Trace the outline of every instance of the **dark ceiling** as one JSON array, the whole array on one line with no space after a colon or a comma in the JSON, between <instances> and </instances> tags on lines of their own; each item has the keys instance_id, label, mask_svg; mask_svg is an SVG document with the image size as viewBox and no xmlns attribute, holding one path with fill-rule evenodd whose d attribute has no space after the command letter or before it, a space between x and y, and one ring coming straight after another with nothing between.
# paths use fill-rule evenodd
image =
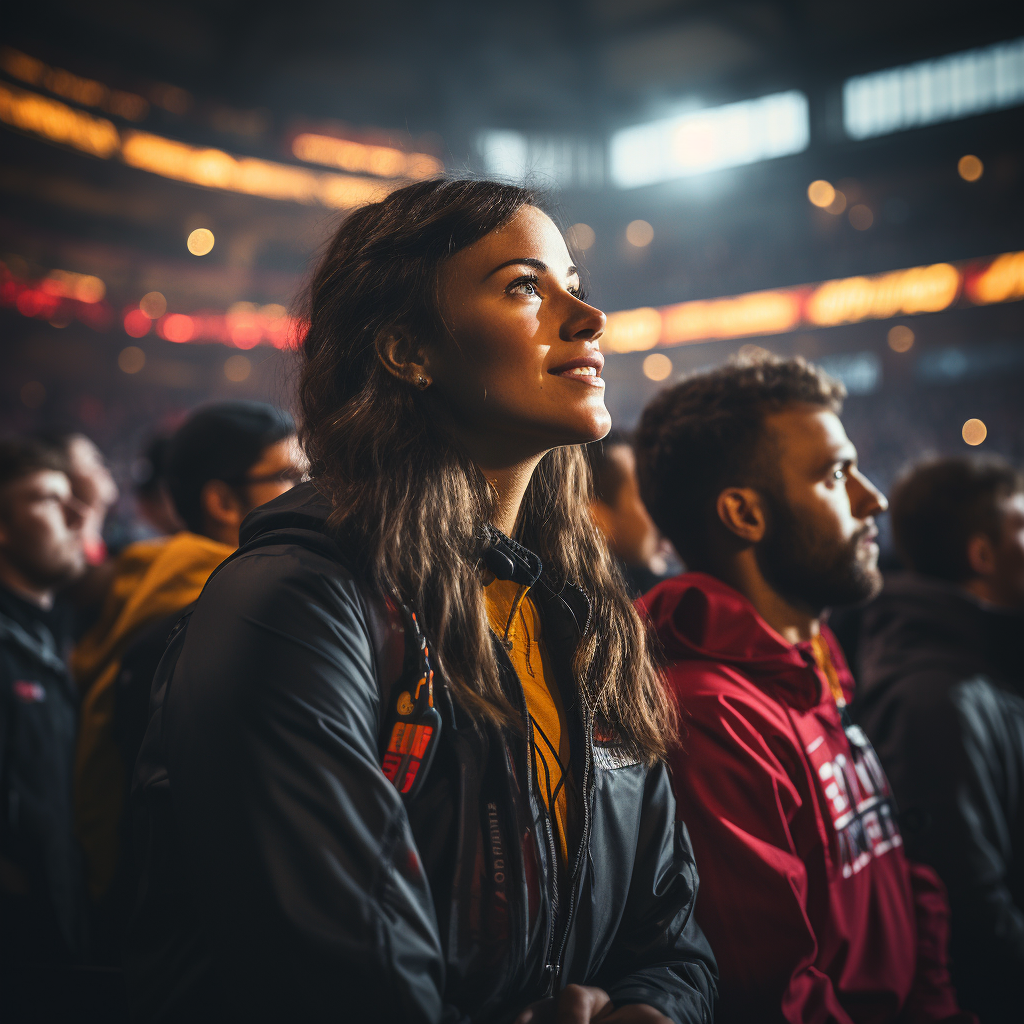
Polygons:
<instances>
[{"instance_id":1,"label":"dark ceiling","mask_svg":"<svg viewBox=\"0 0 1024 1024\"><path fill-rule=\"evenodd\" d=\"M811 101L811 143L806 152L710 175L706 183L673 182L634 190L567 188L558 196L566 224L584 221L594 228L598 242L585 254L595 300L608 310L677 302L1024 249L1024 106L855 144L835 129L841 86L847 76L1024 36L1024 3L899 0L748 2L737 0L588 0L455 3L189 0L41 0L5 8L3 43L48 64L129 92L179 97L152 107L141 128L165 137L295 165L287 144L297 127L320 125L434 151L450 170L475 169L473 143L478 131L497 129L582 138L602 147L614 129L653 118L688 99L711 105L797 88ZM315 249L343 215L335 210L200 188L78 152L0 124L0 258L18 257L37 278L56 268L101 276L117 315L152 289L165 293L170 310L225 309L233 302L286 303L296 294ZM252 378L237 387L218 377L226 352L221 346L171 345L148 336L148 367L130 382L114 368L126 338L117 320L106 334L2 311L5 345L0 397L14 405L24 381L46 381L47 405L18 411L25 421L92 398L110 438L164 410L180 409L224 388L271 395L276 352L254 348ZM806 186L817 177L834 181L877 213L867 232L809 206ZM634 415L647 383L625 355L620 405ZM834 330L834 345L884 344L884 328L871 324ZM185 251L184 238L197 225L214 229L218 245L199 260ZM984 330L1004 336L1018 329L1020 303L991 313ZM625 244L624 227L637 217L654 225L654 242L642 250ZM987 169L981 183L967 184L956 173L963 153L980 155ZM946 342L983 321L973 312L951 320ZM708 359L713 346L695 346L673 355L678 364Z\"/></svg>"},{"instance_id":2,"label":"dark ceiling","mask_svg":"<svg viewBox=\"0 0 1024 1024\"><path fill-rule=\"evenodd\" d=\"M1009 38L1024 25L1024 8L1020 4L865 0L858 2L738 2L734 0L597 0L427 3L399 0L353 3L304 0L281 2L96 0L88 4L65 1L12 6L5 14L7 39L43 58L107 80L160 79L240 108L265 108L280 118L303 114L420 133L439 132L456 152L466 133L483 126L600 132L612 124L641 117L660 102L696 91L710 101L794 86L813 92L850 74Z\"/></svg>"}]
</instances>

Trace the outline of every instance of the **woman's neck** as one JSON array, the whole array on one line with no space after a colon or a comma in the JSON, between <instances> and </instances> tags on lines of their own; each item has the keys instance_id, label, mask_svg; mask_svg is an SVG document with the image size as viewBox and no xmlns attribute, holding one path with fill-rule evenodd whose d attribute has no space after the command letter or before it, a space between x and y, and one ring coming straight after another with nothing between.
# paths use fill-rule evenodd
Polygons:
<instances>
[{"instance_id":1,"label":"woman's neck","mask_svg":"<svg viewBox=\"0 0 1024 1024\"><path fill-rule=\"evenodd\" d=\"M496 494L496 510L492 525L508 536L513 536L522 502L533 473L543 455L537 455L526 460L510 465L493 468L478 463L479 467Z\"/></svg>"}]
</instances>

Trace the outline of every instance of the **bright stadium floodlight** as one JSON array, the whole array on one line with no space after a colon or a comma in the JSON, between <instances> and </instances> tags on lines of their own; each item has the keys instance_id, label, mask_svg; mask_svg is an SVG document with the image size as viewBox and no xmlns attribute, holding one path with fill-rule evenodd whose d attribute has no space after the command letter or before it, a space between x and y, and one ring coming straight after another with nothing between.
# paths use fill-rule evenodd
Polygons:
<instances>
[{"instance_id":1,"label":"bright stadium floodlight","mask_svg":"<svg viewBox=\"0 0 1024 1024\"><path fill-rule=\"evenodd\" d=\"M519 181L529 180L544 184L556 183L560 186L593 189L602 188L604 181L604 147L585 137L556 135L526 135L512 130L484 130L477 135L474 143L477 155L486 173L502 178L509 178Z\"/></svg>"},{"instance_id":2,"label":"bright stadium floodlight","mask_svg":"<svg viewBox=\"0 0 1024 1024\"><path fill-rule=\"evenodd\" d=\"M807 148L810 134L807 96L798 89L698 111L620 130L610 140L610 177L617 187L627 189L751 163L800 152Z\"/></svg>"},{"instance_id":3,"label":"bright stadium floodlight","mask_svg":"<svg viewBox=\"0 0 1024 1024\"><path fill-rule=\"evenodd\" d=\"M850 78L843 86L843 118L846 134L853 139L865 139L916 127L959 119L1024 103L1024 39L1007 42Z\"/></svg>"}]
</instances>

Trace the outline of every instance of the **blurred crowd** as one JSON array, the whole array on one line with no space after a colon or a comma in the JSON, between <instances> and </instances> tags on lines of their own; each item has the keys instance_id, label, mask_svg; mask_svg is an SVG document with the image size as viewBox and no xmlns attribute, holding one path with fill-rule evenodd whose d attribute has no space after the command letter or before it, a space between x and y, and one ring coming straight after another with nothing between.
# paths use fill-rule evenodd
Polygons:
<instances>
[{"instance_id":1,"label":"blurred crowd","mask_svg":"<svg viewBox=\"0 0 1024 1024\"><path fill-rule=\"evenodd\" d=\"M197 408L172 436L156 438L141 452L132 529L112 531L106 521L119 491L96 444L79 432L0 439L0 957L6 962L117 965L135 886L129 799L132 772L148 721L151 684L174 623L193 605L213 571L237 548L242 519L302 480L306 469L291 416L264 403L230 402ZM847 759L855 774L839 787L871 789L881 810L851 839L833 814L851 875L886 842L902 842L910 859L935 869L951 907L953 976L960 1002L992 1021L1008 1020L1003 997L1018 982L1024 947L1024 477L1001 459L959 457L919 461L896 482L887 504L895 548L881 592L837 577L841 540L801 523L797 499L780 487L766 514L732 496L733 535L748 531L762 578L788 600L825 592L837 641L817 641L807 656L828 681L844 722L834 759L818 766L822 773ZM743 630L712 636L732 594L752 585L732 556L706 554L721 542L681 515L687 499L718 471L679 449L714 452L734 434L729 388L754 387L731 370L700 374L651 403L636 437L616 433L587 447L593 482L591 513L632 592L658 629L673 685L681 686L673 665L694 657L755 678L778 653L765 652L781 635L753 612ZM749 861L752 882L738 887L713 867L718 852L732 849L709 808L732 798L715 773L724 770L701 720L701 698L691 689L680 701L692 715L688 765L673 765L688 797L679 799L694 840L704 897L727 906L731 887L749 899L749 884L792 902L790 869ZM870 547L888 501L869 484L873 470L842 437L836 470L862 503L856 544ZM798 924L780 924L773 942L807 945L795 960L837 946L832 930L851 927L852 909L806 906ZM703 918L724 979L763 953L764 936L743 935ZM675 579L676 595L705 633L680 638L666 622L664 581ZM792 393L771 414L785 406L839 409L835 397ZM870 786L875 756L856 747L856 736L867 735L881 764ZM711 441L692 425L701 417L721 426ZM814 866L803 864L802 883L814 887ZM783 758L764 725L761 741ZM846 948L869 940L846 934Z\"/></svg>"}]
</instances>

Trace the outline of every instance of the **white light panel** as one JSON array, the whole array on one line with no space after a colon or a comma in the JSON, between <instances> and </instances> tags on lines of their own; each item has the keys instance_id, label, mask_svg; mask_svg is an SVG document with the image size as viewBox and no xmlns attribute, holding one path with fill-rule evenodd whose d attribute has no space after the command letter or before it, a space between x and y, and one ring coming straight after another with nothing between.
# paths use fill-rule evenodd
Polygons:
<instances>
[{"instance_id":1,"label":"white light panel","mask_svg":"<svg viewBox=\"0 0 1024 1024\"><path fill-rule=\"evenodd\" d=\"M703 110L620 130L610 140L610 178L620 188L632 188L760 161L803 151L809 144L808 99L801 91L794 90Z\"/></svg>"},{"instance_id":2,"label":"white light panel","mask_svg":"<svg viewBox=\"0 0 1024 1024\"><path fill-rule=\"evenodd\" d=\"M853 139L864 139L915 127L953 120L1024 103L1024 38L848 79L843 87L843 116L846 133Z\"/></svg>"}]
</instances>

